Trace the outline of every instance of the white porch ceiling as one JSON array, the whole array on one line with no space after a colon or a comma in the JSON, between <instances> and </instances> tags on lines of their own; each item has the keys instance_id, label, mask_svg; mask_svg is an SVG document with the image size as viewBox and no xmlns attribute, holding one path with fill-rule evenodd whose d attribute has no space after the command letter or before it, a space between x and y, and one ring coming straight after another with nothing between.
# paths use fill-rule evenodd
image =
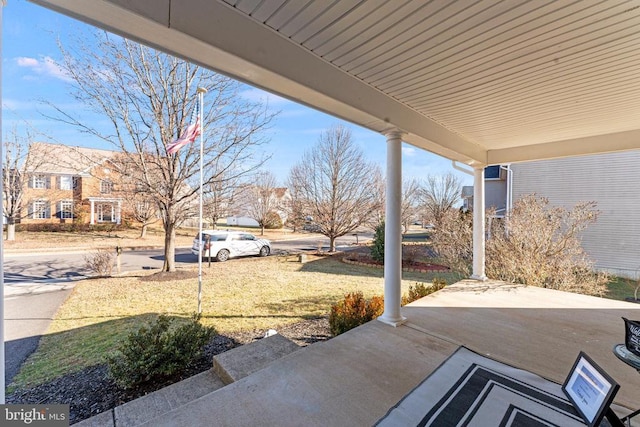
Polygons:
<instances>
[{"instance_id":1,"label":"white porch ceiling","mask_svg":"<svg viewBox=\"0 0 640 427\"><path fill-rule=\"evenodd\" d=\"M428 0L31 0L45 6L185 58L241 80L379 132L398 127L407 133L405 141L440 155L471 164L494 164L640 148L640 0L555 0L458 1Z\"/></svg>"}]
</instances>

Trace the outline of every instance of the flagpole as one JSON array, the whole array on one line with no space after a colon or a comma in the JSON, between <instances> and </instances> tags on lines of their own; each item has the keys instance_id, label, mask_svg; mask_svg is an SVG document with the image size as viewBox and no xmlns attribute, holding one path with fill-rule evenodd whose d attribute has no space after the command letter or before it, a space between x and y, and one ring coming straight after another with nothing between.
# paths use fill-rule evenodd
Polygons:
<instances>
[{"instance_id":1,"label":"flagpole","mask_svg":"<svg viewBox=\"0 0 640 427\"><path fill-rule=\"evenodd\" d=\"M203 165L204 149L203 102L204 94L208 90L202 87L198 87L197 90L199 106L200 145L200 175L199 198L199 234L200 242L199 246L198 277L198 305L197 312L199 316L202 312L202 260L204 241L202 233L203 233Z\"/></svg>"}]
</instances>

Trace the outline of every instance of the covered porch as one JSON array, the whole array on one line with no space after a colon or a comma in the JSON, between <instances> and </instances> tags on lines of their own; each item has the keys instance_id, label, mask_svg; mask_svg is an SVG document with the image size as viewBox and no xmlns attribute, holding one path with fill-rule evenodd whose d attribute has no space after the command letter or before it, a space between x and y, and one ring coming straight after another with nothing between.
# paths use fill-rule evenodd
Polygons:
<instances>
[{"instance_id":1,"label":"covered porch","mask_svg":"<svg viewBox=\"0 0 640 427\"><path fill-rule=\"evenodd\" d=\"M624 341L624 330L621 316L640 318L640 307L634 304L550 290L496 282L463 281L402 308L402 315L410 320L395 329L376 320L323 343L318 343L296 352L245 378L148 422L148 426L207 425L356 426L372 425L463 345L480 354L562 384L580 350L585 351L621 385L614 408L620 416L640 406L640 374L617 359L611 351L614 345Z\"/></svg>"},{"instance_id":2,"label":"covered porch","mask_svg":"<svg viewBox=\"0 0 640 427\"><path fill-rule=\"evenodd\" d=\"M150 0L132 1L32 0L37 3L168 52L385 135L388 149L385 272L385 310L382 318L321 345L313 346L245 379L179 409L149 425L183 425L240 424L285 425L371 425L464 343L474 351L562 382L579 350L585 350L623 386L617 403L634 408L640 395L640 375L616 360L610 348L623 340L621 315L638 318L637 307L627 303L488 282L484 272L484 168L489 165L640 149L640 86L637 79L640 57L634 53L640 41L640 14L637 6L625 1L543 2L424 2L366 1ZM401 240L399 219L402 178L401 145L402 141L468 166L474 175L474 281L460 283L408 307L400 308Z\"/></svg>"},{"instance_id":3,"label":"covered porch","mask_svg":"<svg viewBox=\"0 0 640 427\"><path fill-rule=\"evenodd\" d=\"M121 223L122 208L122 199L118 198L89 197L90 221L90 225L106 223L119 224Z\"/></svg>"},{"instance_id":4,"label":"covered porch","mask_svg":"<svg viewBox=\"0 0 640 427\"><path fill-rule=\"evenodd\" d=\"M407 320L400 312L402 155L400 145L404 142L463 164L474 177L473 280L486 281L484 266L484 167L491 165L640 149L640 86L637 80L640 57L633 52L640 41L640 9L627 1L541 2L504 1L444 2L349 0L339 2L275 0L148 0L132 1L31 0L42 5L123 36L157 48L297 102L328 113L386 136L387 146L385 260L385 311L380 320L395 327Z\"/></svg>"}]
</instances>

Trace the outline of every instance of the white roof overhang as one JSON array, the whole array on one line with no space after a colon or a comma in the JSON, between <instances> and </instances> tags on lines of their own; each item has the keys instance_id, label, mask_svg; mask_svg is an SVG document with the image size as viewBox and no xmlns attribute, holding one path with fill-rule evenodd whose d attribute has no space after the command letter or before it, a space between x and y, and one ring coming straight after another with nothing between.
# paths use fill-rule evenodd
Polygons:
<instances>
[{"instance_id":1,"label":"white roof overhang","mask_svg":"<svg viewBox=\"0 0 640 427\"><path fill-rule=\"evenodd\" d=\"M397 128L407 133L403 140L434 153L473 165L496 164L635 149L640 146L640 1L504 1L342 0L334 2L313 0L31 0L42 5L189 60L277 94L379 132Z\"/></svg>"}]
</instances>

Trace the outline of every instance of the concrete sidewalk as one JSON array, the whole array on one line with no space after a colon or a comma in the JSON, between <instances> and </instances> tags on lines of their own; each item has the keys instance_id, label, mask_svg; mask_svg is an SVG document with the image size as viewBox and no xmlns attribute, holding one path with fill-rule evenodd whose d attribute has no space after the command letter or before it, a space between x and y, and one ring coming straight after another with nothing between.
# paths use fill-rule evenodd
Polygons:
<instances>
[{"instance_id":1,"label":"concrete sidewalk","mask_svg":"<svg viewBox=\"0 0 640 427\"><path fill-rule=\"evenodd\" d=\"M44 280L19 283L4 283L4 296L5 298L44 293L72 289L75 285L75 281L82 280L86 277L80 277L74 280L64 279L48 279Z\"/></svg>"}]
</instances>

